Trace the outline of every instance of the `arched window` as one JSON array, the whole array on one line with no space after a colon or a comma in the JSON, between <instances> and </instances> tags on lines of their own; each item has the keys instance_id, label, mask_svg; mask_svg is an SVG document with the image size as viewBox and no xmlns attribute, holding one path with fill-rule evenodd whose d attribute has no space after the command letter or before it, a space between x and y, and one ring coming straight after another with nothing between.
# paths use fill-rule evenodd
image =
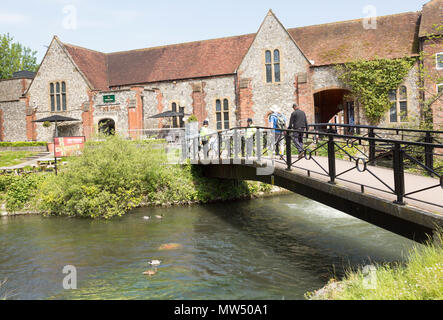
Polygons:
<instances>
[{"instance_id":1,"label":"arched window","mask_svg":"<svg viewBox=\"0 0 443 320\"><path fill-rule=\"evenodd\" d=\"M265 59L266 77L266 82L268 83L272 83L272 62L271 51L267 50L265 53Z\"/></svg>"},{"instance_id":2,"label":"arched window","mask_svg":"<svg viewBox=\"0 0 443 320\"><path fill-rule=\"evenodd\" d=\"M407 90L406 86L402 85L396 90L389 90L389 99L391 103L390 114L389 118L391 123L395 123L399 121L399 116L401 122L408 122L408 101Z\"/></svg>"},{"instance_id":3,"label":"arched window","mask_svg":"<svg viewBox=\"0 0 443 320\"><path fill-rule=\"evenodd\" d=\"M50 94L51 112L55 112L66 111L67 109L66 87L66 83L64 82L57 82L53 83L50 83Z\"/></svg>"},{"instance_id":4,"label":"arched window","mask_svg":"<svg viewBox=\"0 0 443 320\"><path fill-rule=\"evenodd\" d=\"M280 82L280 54L279 50L274 50L274 81L276 82Z\"/></svg>"},{"instance_id":5,"label":"arched window","mask_svg":"<svg viewBox=\"0 0 443 320\"><path fill-rule=\"evenodd\" d=\"M229 121L229 103L228 99L224 99L223 102L224 124L224 128L225 130L230 128Z\"/></svg>"},{"instance_id":6,"label":"arched window","mask_svg":"<svg viewBox=\"0 0 443 320\"><path fill-rule=\"evenodd\" d=\"M406 86L400 86L399 91L399 103L400 117L400 121L403 122L407 122L408 120L408 105L407 90Z\"/></svg>"},{"instance_id":7,"label":"arched window","mask_svg":"<svg viewBox=\"0 0 443 320\"><path fill-rule=\"evenodd\" d=\"M273 82L277 83L281 81L281 73L280 69L281 55L279 50L277 49L276 49L272 51L270 50L266 50L265 53L265 61L266 79L266 83L273 83Z\"/></svg>"},{"instance_id":8,"label":"arched window","mask_svg":"<svg viewBox=\"0 0 443 320\"><path fill-rule=\"evenodd\" d=\"M52 83L50 83L50 94L51 108L51 112L55 112L55 93L54 84Z\"/></svg>"}]
</instances>

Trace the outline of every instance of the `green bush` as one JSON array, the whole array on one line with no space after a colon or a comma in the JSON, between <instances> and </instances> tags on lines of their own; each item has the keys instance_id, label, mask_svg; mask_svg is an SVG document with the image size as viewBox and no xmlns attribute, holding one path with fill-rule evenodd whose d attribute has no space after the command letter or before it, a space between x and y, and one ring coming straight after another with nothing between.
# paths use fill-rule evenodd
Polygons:
<instances>
[{"instance_id":1,"label":"green bush","mask_svg":"<svg viewBox=\"0 0 443 320\"><path fill-rule=\"evenodd\" d=\"M0 177L0 192L2 193L2 197L6 203L6 209L11 212L21 210L32 205L31 203L35 198L37 191L43 180L43 175L27 175L21 176L5 175Z\"/></svg>"},{"instance_id":2,"label":"green bush","mask_svg":"<svg viewBox=\"0 0 443 320\"><path fill-rule=\"evenodd\" d=\"M28 147L43 146L47 146L47 142L26 142L22 141L20 142L0 142L0 148L3 147Z\"/></svg>"},{"instance_id":3,"label":"green bush","mask_svg":"<svg viewBox=\"0 0 443 320\"><path fill-rule=\"evenodd\" d=\"M173 165L167 164L167 156L163 149L147 144L142 146L116 136L111 136L99 143L87 143L81 156L73 158L58 176L49 175L42 184L39 196L41 209L51 214L100 218L109 218L121 215L145 202L152 205L165 205L215 201L250 197L255 192L268 192L271 187L265 187L260 184L204 178L198 167L189 165Z\"/></svg>"}]
</instances>

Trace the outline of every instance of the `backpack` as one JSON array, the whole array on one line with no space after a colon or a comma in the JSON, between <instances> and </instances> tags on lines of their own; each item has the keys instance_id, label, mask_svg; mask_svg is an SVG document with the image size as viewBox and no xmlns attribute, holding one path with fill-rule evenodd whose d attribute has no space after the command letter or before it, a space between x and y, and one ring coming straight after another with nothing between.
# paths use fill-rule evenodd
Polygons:
<instances>
[{"instance_id":1,"label":"backpack","mask_svg":"<svg viewBox=\"0 0 443 320\"><path fill-rule=\"evenodd\" d=\"M277 117L277 128L280 129L285 129L286 125L286 122L283 116L284 115L279 114Z\"/></svg>"}]
</instances>

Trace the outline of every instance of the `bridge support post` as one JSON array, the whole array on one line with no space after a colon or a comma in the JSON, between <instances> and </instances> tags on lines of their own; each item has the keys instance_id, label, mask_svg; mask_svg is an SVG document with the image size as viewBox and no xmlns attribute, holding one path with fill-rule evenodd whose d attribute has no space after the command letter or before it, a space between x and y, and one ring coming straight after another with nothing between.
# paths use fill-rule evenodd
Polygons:
<instances>
[{"instance_id":1,"label":"bridge support post","mask_svg":"<svg viewBox=\"0 0 443 320\"><path fill-rule=\"evenodd\" d=\"M433 152L434 150L433 146L430 146L426 145L425 148L425 165L429 168L433 170L434 169ZM433 138L430 132L426 132L425 141L423 142L432 144L433 142Z\"/></svg>"},{"instance_id":2,"label":"bridge support post","mask_svg":"<svg viewBox=\"0 0 443 320\"><path fill-rule=\"evenodd\" d=\"M328 155L329 173L330 179L329 183L331 184L335 184L336 170L335 151L335 147L334 138L333 136L329 136L328 147Z\"/></svg>"},{"instance_id":3,"label":"bridge support post","mask_svg":"<svg viewBox=\"0 0 443 320\"><path fill-rule=\"evenodd\" d=\"M393 153L393 159L394 177L395 191L397 198L397 200L393 202L400 205L405 205L404 198L405 191L404 172L403 151L401 147L400 143L395 143Z\"/></svg>"},{"instance_id":4,"label":"bridge support post","mask_svg":"<svg viewBox=\"0 0 443 320\"><path fill-rule=\"evenodd\" d=\"M291 171L292 163L292 159L291 140L291 136L290 132L286 131L285 132L286 151L286 157L287 171Z\"/></svg>"},{"instance_id":5,"label":"bridge support post","mask_svg":"<svg viewBox=\"0 0 443 320\"><path fill-rule=\"evenodd\" d=\"M262 147L261 143L262 141L261 132L262 134L261 129L257 129L256 132L256 145L257 151L256 149L257 155L257 161L261 161L262 151Z\"/></svg>"}]
</instances>

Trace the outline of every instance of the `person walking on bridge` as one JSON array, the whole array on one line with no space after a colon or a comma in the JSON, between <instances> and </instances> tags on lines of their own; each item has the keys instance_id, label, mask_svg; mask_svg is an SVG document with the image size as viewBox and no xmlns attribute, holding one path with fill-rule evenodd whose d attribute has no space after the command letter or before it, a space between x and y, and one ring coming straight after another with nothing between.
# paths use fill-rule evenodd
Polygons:
<instances>
[{"instance_id":1,"label":"person walking on bridge","mask_svg":"<svg viewBox=\"0 0 443 320\"><path fill-rule=\"evenodd\" d=\"M269 119L268 121L271 127L275 129L284 129L286 126L286 118L281 112L279 107L275 105L273 105L270 109L272 113L270 114ZM283 150L282 146L283 142L283 132L279 130L274 130L274 134L275 132L276 152L279 156L283 154Z\"/></svg>"},{"instance_id":2,"label":"person walking on bridge","mask_svg":"<svg viewBox=\"0 0 443 320\"><path fill-rule=\"evenodd\" d=\"M295 102L292 107L294 111L291 116L288 129L297 130L302 130L304 131L308 130L308 125L306 115L304 111L303 112ZM298 159L300 159L304 156L303 137L303 132L293 132L293 141L299 153Z\"/></svg>"},{"instance_id":3,"label":"person walking on bridge","mask_svg":"<svg viewBox=\"0 0 443 320\"><path fill-rule=\"evenodd\" d=\"M248 118L247 123L247 128L245 133L246 151L247 157L251 157L252 155L253 148L254 144L254 138L257 131L257 130L254 124L253 126L253 122L252 118Z\"/></svg>"}]
</instances>

